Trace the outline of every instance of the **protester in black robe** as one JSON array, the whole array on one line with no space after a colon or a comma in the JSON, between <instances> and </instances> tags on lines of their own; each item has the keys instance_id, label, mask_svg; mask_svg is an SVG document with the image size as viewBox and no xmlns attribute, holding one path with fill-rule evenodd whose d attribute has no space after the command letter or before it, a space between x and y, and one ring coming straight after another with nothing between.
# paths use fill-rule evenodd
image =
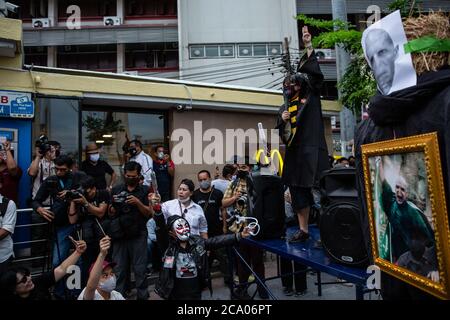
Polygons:
<instances>
[{"instance_id":1,"label":"protester in black robe","mask_svg":"<svg viewBox=\"0 0 450 320\"><path fill-rule=\"evenodd\" d=\"M361 216L362 226L368 252L371 252L369 227L365 194L361 149L361 145L381 141L433 132L437 132L438 137L447 204L449 200L450 177L448 172L450 168L450 68L447 66L436 72L428 72L418 76L417 85L384 96L379 93L370 100L369 109L370 118L364 121L357 127L355 138L356 166L358 177L359 198L362 206ZM383 299L422 299L431 297L424 292L382 272L382 293Z\"/></svg>"},{"instance_id":2,"label":"protester in black robe","mask_svg":"<svg viewBox=\"0 0 450 320\"><path fill-rule=\"evenodd\" d=\"M297 215L300 226L300 231L289 240L293 242L304 241L309 238L308 227L309 208L314 203L311 189L319 179L322 172L329 169L328 152L324 134L324 129L320 97L320 89L324 78L319 66L315 53L311 45L311 37L306 26L303 30L303 40L306 50L305 54L301 57L297 73L284 81L284 94L288 96L289 108L280 107L276 129L280 130L281 136L290 122L291 130L290 138L283 137L283 141L286 145L286 149L282 179L284 184L289 186L292 199L292 206Z\"/></svg>"}]
</instances>

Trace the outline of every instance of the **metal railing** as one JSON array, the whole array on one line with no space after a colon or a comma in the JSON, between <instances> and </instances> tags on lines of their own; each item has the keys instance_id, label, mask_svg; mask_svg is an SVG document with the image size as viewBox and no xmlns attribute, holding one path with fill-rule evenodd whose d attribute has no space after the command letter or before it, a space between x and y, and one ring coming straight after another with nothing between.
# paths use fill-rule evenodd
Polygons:
<instances>
[{"instance_id":1,"label":"metal railing","mask_svg":"<svg viewBox=\"0 0 450 320\"><path fill-rule=\"evenodd\" d=\"M34 215L41 217L31 208L27 208L25 209L17 209L17 221L23 220L27 221L31 221L31 223L16 224L15 229L15 233L24 229L29 229L29 236L30 240L20 241L13 241L13 244L16 258L14 258L13 263L24 264L31 262L33 263L32 271L32 275L38 275L51 269L51 247L49 243L51 239L50 235L49 222L42 222L32 223ZM45 246L45 250L38 250L45 252L43 255L32 256L33 252L32 244L39 244L40 243ZM30 255L27 255L16 257L16 246L24 246L28 249L30 249ZM40 239L33 239L33 231L37 228L46 228L40 233L47 236ZM42 260L40 265L34 261L38 261ZM25 216L29 214L29 218ZM29 244L29 248L25 246Z\"/></svg>"}]
</instances>

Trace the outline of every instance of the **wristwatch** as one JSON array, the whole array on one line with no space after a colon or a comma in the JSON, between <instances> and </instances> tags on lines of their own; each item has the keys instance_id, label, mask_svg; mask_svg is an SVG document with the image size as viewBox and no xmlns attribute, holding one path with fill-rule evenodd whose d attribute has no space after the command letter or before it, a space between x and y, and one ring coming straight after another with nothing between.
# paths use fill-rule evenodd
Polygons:
<instances>
[{"instance_id":1,"label":"wristwatch","mask_svg":"<svg viewBox=\"0 0 450 320\"><path fill-rule=\"evenodd\" d=\"M88 202L82 206L86 209L88 209L89 205L89 202Z\"/></svg>"}]
</instances>

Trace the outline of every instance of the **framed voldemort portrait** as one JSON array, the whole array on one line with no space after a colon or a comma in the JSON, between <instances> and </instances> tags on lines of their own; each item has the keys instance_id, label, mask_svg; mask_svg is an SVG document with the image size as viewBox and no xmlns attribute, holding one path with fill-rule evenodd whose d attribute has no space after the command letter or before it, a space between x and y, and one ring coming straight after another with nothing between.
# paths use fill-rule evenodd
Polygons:
<instances>
[{"instance_id":1,"label":"framed voldemort portrait","mask_svg":"<svg viewBox=\"0 0 450 320\"><path fill-rule=\"evenodd\" d=\"M370 227L372 250L375 263L383 271L442 299L450 299L450 243L448 218L437 134L430 133L410 137L362 145L362 156L366 196Z\"/></svg>"}]
</instances>

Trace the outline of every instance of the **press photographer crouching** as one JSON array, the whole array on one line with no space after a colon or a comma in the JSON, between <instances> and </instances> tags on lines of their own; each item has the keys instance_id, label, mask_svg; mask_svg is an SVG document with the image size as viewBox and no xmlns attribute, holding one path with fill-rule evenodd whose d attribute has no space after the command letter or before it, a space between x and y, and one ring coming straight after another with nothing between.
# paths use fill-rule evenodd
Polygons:
<instances>
[{"instance_id":1,"label":"press photographer crouching","mask_svg":"<svg viewBox=\"0 0 450 320\"><path fill-rule=\"evenodd\" d=\"M118 185L112 189L112 204L109 209L106 233L114 240L113 259L117 264L116 270L117 278L117 291L124 295L127 275L130 270L134 272L137 291L137 299L141 300L149 298L146 276L147 257L145 253L147 252L147 230L146 225L147 221L153 214L153 210L149 205L148 196L148 187L139 183L141 168L139 163L132 161L125 164L124 168L125 184Z\"/></svg>"},{"instance_id":2,"label":"press photographer crouching","mask_svg":"<svg viewBox=\"0 0 450 320\"><path fill-rule=\"evenodd\" d=\"M70 200L68 196L72 193L68 191L79 188L81 179L87 175L81 172L72 172L73 161L68 155L61 155L55 159L55 168L56 174L45 179L39 188L35 197L32 202L32 208L46 220L51 223L55 237L52 256L52 264L55 268L68 256L71 243L69 238L75 227L69 223L68 215ZM56 298L65 298L66 296L64 287L61 285L56 288L54 293ZM44 202L50 196L50 209L44 208Z\"/></svg>"},{"instance_id":3,"label":"press photographer crouching","mask_svg":"<svg viewBox=\"0 0 450 320\"><path fill-rule=\"evenodd\" d=\"M99 250L99 240L105 236L103 228L101 224L106 213L110 202L110 196L107 190L98 190L95 185L96 181L92 176L87 176L81 180L81 189L72 191L66 195L72 198L70 202L69 215L69 220L72 225L76 225L76 230L78 233L87 244L88 248L83 256L83 278L87 277L89 266L96 260Z\"/></svg>"}]
</instances>

